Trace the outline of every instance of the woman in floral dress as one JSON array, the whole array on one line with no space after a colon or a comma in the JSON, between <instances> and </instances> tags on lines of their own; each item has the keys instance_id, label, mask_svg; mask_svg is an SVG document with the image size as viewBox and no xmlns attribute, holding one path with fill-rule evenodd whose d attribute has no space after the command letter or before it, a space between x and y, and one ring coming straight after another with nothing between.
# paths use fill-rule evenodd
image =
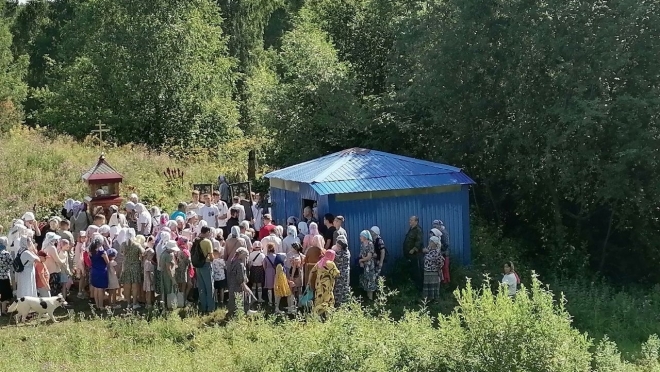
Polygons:
<instances>
[{"instance_id":1,"label":"woman in floral dress","mask_svg":"<svg viewBox=\"0 0 660 372\"><path fill-rule=\"evenodd\" d=\"M141 260L144 250L136 239L136 231L130 227L124 232L125 236L120 242L124 257L123 267L120 278L120 282L123 287L124 296L127 302L132 300L132 306L135 310L141 306L137 303L140 297L143 272L141 266Z\"/></svg>"},{"instance_id":2,"label":"woman in floral dress","mask_svg":"<svg viewBox=\"0 0 660 372\"><path fill-rule=\"evenodd\" d=\"M309 286L313 288L315 297L313 311L320 316L325 316L334 306L335 299L334 296L334 288L336 279L341 274L333 261L336 255L334 250L327 250L321 260L311 269ZM313 286L311 281L314 280Z\"/></svg>"},{"instance_id":3,"label":"woman in floral dress","mask_svg":"<svg viewBox=\"0 0 660 372\"><path fill-rule=\"evenodd\" d=\"M367 230L363 230L360 234L360 241L361 243L359 265L363 268L363 273L360 279L361 286L367 293L367 297L371 300L373 300L373 294L377 288L377 274L375 266L375 249L372 240L371 233Z\"/></svg>"},{"instance_id":4,"label":"woman in floral dress","mask_svg":"<svg viewBox=\"0 0 660 372\"><path fill-rule=\"evenodd\" d=\"M347 302L350 297L350 252L348 249L347 238L343 235L337 236L337 243L333 248L336 254L334 261L341 275L336 280L334 290L335 306L338 307Z\"/></svg>"}]
</instances>

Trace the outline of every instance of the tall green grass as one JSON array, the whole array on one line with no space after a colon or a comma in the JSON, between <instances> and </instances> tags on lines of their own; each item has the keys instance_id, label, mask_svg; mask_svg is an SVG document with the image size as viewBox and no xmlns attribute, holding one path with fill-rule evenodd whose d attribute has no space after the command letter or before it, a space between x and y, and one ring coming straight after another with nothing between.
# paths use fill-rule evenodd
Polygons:
<instances>
[{"instance_id":1,"label":"tall green grass","mask_svg":"<svg viewBox=\"0 0 660 372\"><path fill-rule=\"evenodd\" d=\"M277 317L238 318L225 323L214 322L221 314L208 318L186 316L176 313L161 317L122 316L71 321L45 326L21 326L0 331L1 371L16 371L16 366L45 371L82 370L89 371L244 371L324 371L333 372L352 371L377 372L386 371L409 372L432 371L489 372L516 371L654 371L660 369L660 343L655 335L651 337L634 363L623 362L614 342L606 340L593 344L592 339L572 326L572 319L561 302L534 277L530 289L522 290L514 301L502 293L493 294L489 283L475 288L469 283L455 293L459 306L448 315L440 315L434 322L434 314L424 310L408 310L396 321L385 309L388 292L376 302L375 308L353 303L322 321L312 315L291 320Z\"/></svg>"}]
</instances>

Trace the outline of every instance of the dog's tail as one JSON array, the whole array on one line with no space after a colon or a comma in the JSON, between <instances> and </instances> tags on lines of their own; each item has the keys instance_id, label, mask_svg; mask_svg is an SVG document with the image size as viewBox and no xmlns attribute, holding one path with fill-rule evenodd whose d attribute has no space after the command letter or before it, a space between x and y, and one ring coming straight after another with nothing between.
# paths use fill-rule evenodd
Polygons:
<instances>
[{"instance_id":1,"label":"dog's tail","mask_svg":"<svg viewBox=\"0 0 660 372\"><path fill-rule=\"evenodd\" d=\"M14 312L17 310L18 302L19 301L14 301L12 304L8 309L8 311L9 313Z\"/></svg>"}]
</instances>

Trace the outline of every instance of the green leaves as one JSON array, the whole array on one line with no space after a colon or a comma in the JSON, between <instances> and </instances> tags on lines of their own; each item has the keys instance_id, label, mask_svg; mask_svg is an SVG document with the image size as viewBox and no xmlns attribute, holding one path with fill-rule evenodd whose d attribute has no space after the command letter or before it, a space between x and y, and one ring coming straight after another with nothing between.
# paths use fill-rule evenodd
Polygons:
<instances>
[{"instance_id":1,"label":"green leaves","mask_svg":"<svg viewBox=\"0 0 660 372\"><path fill-rule=\"evenodd\" d=\"M12 37L10 30L10 20L3 15L3 5L0 5L0 132L5 132L15 125L19 123L22 118L22 102L25 98L27 94L27 86L23 80L27 73L28 59L27 55L21 55L15 58L11 51Z\"/></svg>"},{"instance_id":2,"label":"green leaves","mask_svg":"<svg viewBox=\"0 0 660 372\"><path fill-rule=\"evenodd\" d=\"M86 136L98 119L107 124L114 139L120 142L136 142L156 146L168 146L184 144L194 138L202 144L213 145L241 135L237 128L237 112L231 94L234 78L232 70L234 62L227 54L226 43L221 31L218 9L211 1L160 1L144 3L98 0L78 6L76 18L66 26L66 34L71 36L61 44L59 55L63 56L50 71L50 83L45 94L39 94L45 108L38 113L39 122L80 137Z\"/></svg>"}]
</instances>

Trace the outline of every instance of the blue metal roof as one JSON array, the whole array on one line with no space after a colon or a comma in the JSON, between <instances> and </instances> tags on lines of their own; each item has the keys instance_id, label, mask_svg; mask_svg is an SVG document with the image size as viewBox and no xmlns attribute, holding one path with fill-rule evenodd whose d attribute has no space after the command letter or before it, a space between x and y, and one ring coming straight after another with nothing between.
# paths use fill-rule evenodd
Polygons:
<instances>
[{"instance_id":1,"label":"blue metal roof","mask_svg":"<svg viewBox=\"0 0 660 372\"><path fill-rule=\"evenodd\" d=\"M446 165L373 150L358 148L351 148L316 159L268 173L264 177L309 184L320 195L375 191L422 188L453 185L474 184L475 182L466 175L458 168Z\"/></svg>"}]
</instances>

